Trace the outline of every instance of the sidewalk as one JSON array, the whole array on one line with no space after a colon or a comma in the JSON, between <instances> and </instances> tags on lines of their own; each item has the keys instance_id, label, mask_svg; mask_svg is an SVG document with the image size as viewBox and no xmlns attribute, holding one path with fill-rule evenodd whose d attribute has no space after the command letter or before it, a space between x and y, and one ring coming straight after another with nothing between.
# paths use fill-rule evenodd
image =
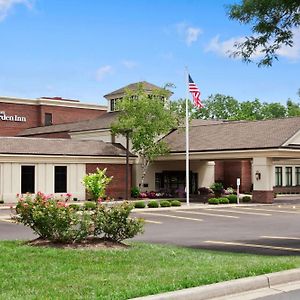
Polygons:
<instances>
[{"instance_id":1,"label":"sidewalk","mask_svg":"<svg viewBox=\"0 0 300 300\"><path fill-rule=\"evenodd\" d=\"M239 300L241 299L246 300L255 299L266 296L278 294L289 291L300 289L300 268L286 271L278 272L252 277L250 277L203 286L191 288L160 294L143 297L134 298L131 300L210 300Z\"/></svg>"}]
</instances>

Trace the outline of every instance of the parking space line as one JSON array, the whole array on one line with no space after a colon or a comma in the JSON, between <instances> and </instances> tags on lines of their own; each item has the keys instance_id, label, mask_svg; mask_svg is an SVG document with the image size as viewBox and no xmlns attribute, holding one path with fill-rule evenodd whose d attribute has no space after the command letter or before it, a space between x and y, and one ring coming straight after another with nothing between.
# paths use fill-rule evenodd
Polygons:
<instances>
[{"instance_id":1,"label":"parking space line","mask_svg":"<svg viewBox=\"0 0 300 300\"><path fill-rule=\"evenodd\" d=\"M248 212L237 210L225 209L221 209L218 208L214 209L206 209L204 210L215 211L220 211L234 213L243 214L254 215L267 216L271 216L271 214L263 213Z\"/></svg>"},{"instance_id":2,"label":"parking space line","mask_svg":"<svg viewBox=\"0 0 300 300\"><path fill-rule=\"evenodd\" d=\"M245 210L251 210L260 211L275 212L281 213L296 214L300 214L300 212L294 211L277 210L273 209L275 210L270 209L254 208L242 207L241 209L241 207L238 209ZM235 209L238 207L234 207Z\"/></svg>"},{"instance_id":3,"label":"parking space line","mask_svg":"<svg viewBox=\"0 0 300 300\"><path fill-rule=\"evenodd\" d=\"M207 213L201 212L185 211L181 211L177 210L176 212L184 213L187 214L204 215L209 216L218 217L231 218L238 219L241 217L235 216L225 215L219 214Z\"/></svg>"},{"instance_id":4,"label":"parking space line","mask_svg":"<svg viewBox=\"0 0 300 300\"><path fill-rule=\"evenodd\" d=\"M165 217L174 218L187 220L196 221L202 222L204 220L200 219L190 218L186 217L171 215L166 214L152 213L148 212L146 213L142 213L140 214L149 215L158 216Z\"/></svg>"},{"instance_id":5,"label":"parking space line","mask_svg":"<svg viewBox=\"0 0 300 300\"><path fill-rule=\"evenodd\" d=\"M296 252L300 252L300 249L298 248L283 247L277 246L271 246L259 244L254 244L242 243L232 242L214 241L203 241L206 243L223 245L236 246L248 247L253 248L259 248L275 250L280 250Z\"/></svg>"},{"instance_id":6,"label":"parking space line","mask_svg":"<svg viewBox=\"0 0 300 300\"><path fill-rule=\"evenodd\" d=\"M149 223L158 224L162 224L162 222L158 221L148 220L144 219L144 222Z\"/></svg>"},{"instance_id":7,"label":"parking space line","mask_svg":"<svg viewBox=\"0 0 300 300\"><path fill-rule=\"evenodd\" d=\"M300 238L298 237L290 237L274 236L260 236L261 238L274 239L290 240L300 240Z\"/></svg>"},{"instance_id":8,"label":"parking space line","mask_svg":"<svg viewBox=\"0 0 300 300\"><path fill-rule=\"evenodd\" d=\"M0 222L4 222L13 223L15 222L11 219L7 218L0 218Z\"/></svg>"}]
</instances>

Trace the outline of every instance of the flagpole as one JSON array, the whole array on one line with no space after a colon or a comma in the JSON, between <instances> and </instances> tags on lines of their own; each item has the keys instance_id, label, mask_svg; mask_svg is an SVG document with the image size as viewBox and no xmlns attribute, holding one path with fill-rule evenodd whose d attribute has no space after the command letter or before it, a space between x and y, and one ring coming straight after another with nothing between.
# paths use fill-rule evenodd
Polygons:
<instances>
[{"instance_id":1,"label":"flagpole","mask_svg":"<svg viewBox=\"0 0 300 300\"><path fill-rule=\"evenodd\" d=\"M187 67L185 68L186 70L185 74L186 78L186 89L187 93L186 98L186 118L185 122L186 128L186 203L189 207L189 198L190 194L189 187L189 111L188 107L189 93L189 86L188 73L188 69Z\"/></svg>"}]
</instances>

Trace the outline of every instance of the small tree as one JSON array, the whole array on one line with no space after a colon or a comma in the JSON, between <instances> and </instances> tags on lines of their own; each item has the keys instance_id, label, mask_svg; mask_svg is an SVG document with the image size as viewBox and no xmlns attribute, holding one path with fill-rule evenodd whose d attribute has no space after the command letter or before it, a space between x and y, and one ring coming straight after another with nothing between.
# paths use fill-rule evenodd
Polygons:
<instances>
[{"instance_id":1,"label":"small tree","mask_svg":"<svg viewBox=\"0 0 300 300\"><path fill-rule=\"evenodd\" d=\"M96 201L100 198L102 198L106 197L106 188L108 184L109 184L113 177L108 177L106 174L106 170L108 169L100 170L98 167L95 173L90 173L84 176L83 181L82 181L85 187L90 194L93 200Z\"/></svg>"},{"instance_id":2,"label":"small tree","mask_svg":"<svg viewBox=\"0 0 300 300\"><path fill-rule=\"evenodd\" d=\"M159 156L167 154L169 150L167 144L159 139L173 129L176 128L176 117L165 101L169 95L170 92L165 89L161 89L153 91L149 95L146 91L141 83L136 91L128 90L121 102L119 100L117 107L120 112L118 120L111 127L113 134L123 134L127 132L132 144L132 149L134 153L138 155L141 161L142 171L141 184L143 184L146 173L150 164Z\"/></svg>"}]
</instances>

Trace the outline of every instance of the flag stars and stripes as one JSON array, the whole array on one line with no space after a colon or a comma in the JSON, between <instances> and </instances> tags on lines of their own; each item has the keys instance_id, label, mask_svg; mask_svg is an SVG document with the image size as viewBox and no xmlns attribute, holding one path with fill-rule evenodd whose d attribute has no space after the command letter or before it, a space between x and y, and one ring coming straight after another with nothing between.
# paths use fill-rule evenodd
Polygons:
<instances>
[{"instance_id":1,"label":"flag stars and stripes","mask_svg":"<svg viewBox=\"0 0 300 300\"><path fill-rule=\"evenodd\" d=\"M190 75L188 75L189 85L189 92L192 94L193 98L194 105L199 108L203 108L204 107L201 101L200 97L201 93L199 89L192 79Z\"/></svg>"}]
</instances>

